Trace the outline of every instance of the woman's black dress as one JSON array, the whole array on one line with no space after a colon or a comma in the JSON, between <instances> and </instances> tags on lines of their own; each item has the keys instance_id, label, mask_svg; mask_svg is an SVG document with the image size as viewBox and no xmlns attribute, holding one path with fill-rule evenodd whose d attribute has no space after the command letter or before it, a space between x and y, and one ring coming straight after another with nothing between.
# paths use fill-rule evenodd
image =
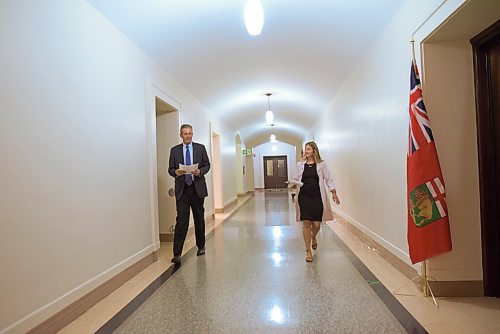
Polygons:
<instances>
[{"instance_id":1,"label":"woman's black dress","mask_svg":"<svg viewBox=\"0 0 500 334\"><path fill-rule=\"evenodd\" d=\"M302 175L302 179L303 185L300 189L298 200L300 211L300 220L302 221L306 220L315 221L322 221L323 211L323 204L322 202L319 184L319 177L317 172L316 163L312 164L304 164L304 171Z\"/></svg>"}]
</instances>

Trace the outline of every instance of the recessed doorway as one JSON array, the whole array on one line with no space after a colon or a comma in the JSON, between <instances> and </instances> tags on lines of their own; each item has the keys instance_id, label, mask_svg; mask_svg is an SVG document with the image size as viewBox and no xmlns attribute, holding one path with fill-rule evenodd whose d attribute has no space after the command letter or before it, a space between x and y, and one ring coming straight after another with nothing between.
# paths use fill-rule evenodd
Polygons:
<instances>
[{"instance_id":1,"label":"recessed doorway","mask_svg":"<svg viewBox=\"0 0 500 334\"><path fill-rule=\"evenodd\" d=\"M179 113L178 109L156 96L155 98L156 120L156 139L157 185L158 214L159 226L159 238L161 242L173 241L173 235L176 218L176 209L174 185L174 178L168 174L168 164L170 149L179 143Z\"/></svg>"},{"instance_id":2,"label":"recessed doorway","mask_svg":"<svg viewBox=\"0 0 500 334\"><path fill-rule=\"evenodd\" d=\"M287 156L268 156L264 158L264 185L265 189L275 189L286 188L287 184L285 183L288 177L287 160Z\"/></svg>"}]
</instances>

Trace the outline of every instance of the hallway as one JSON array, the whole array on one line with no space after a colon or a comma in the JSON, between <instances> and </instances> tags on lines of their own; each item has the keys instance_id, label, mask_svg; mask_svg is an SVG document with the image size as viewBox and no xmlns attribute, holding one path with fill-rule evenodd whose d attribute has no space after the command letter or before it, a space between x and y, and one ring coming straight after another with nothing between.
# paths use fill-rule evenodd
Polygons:
<instances>
[{"instance_id":1,"label":"hallway","mask_svg":"<svg viewBox=\"0 0 500 334\"><path fill-rule=\"evenodd\" d=\"M304 261L305 254L300 225L295 223L294 208L288 192L259 192L240 207L234 215L214 229L207 240L207 255L197 258L191 250L183 255L183 264L160 286L161 277L154 285L156 290L136 312L124 318L124 312L110 321L97 333L109 333L124 320L116 333L275 333L279 332L304 333L399 333L406 332L421 333L426 332L418 323L392 296L344 244L327 225L323 225L318 238L318 249L314 255L314 261L311 265ZM73 332L76 328L69 325L64 332ZM390 310L384 302L391 306Z\"/></svg>"},{"instance_id":2,"label":"hallway","mask_svg":"<svg viewBox=\"0 0 500 334\"><path fill-rule=\"evenodd\" d=\"M159 259L59 332L60 334L97 333L187 333L191 332L248 333L260 332L279 333L379 332L448 333L497 333L500 329L500 300L495 298L438 298L439 308L435 308L431 298L423 297L416 286L365 244L335 221L323 225L318 237L319 245L312 264L305 263L300 225L294 223L293 204L284 192L258 192L254 195L239 200L237 208L230 212L216 215L215 226L208 226L207 255L196 258L193 239L186 240L182 266L174 271L169 260L172 255L171 243L163 243Z\"/></svg>"},{"instance_id":3,"label":"hallway","mask_svg":"<svg viewBox=\"0 0 500 334\"><path fill-rule=\"evenodd\" d=\"M144 306L125 323L118 333L256 333L275 333L280 330L298 333L335 331L349 333L398 333L402 329L352 265L342 246L331 230L325 228L318 241L319 245L313 264L307 264L304 260L304 247L299 226L294 223L292 208L285 192L277 193L267 192L246 203L233 218L216 230L212 238L208 238L207 253L205 257L189 256L178 271L152 296ZM362 314L364 321L357 321Z\"/></svg>"},{"instance_id":4,"label":"hallway","mask_svg":"<svg viewBox=\"0 0 500 334\"><path fill-rule=\"evenodd\" d=\"M476 97L485 93L477 84L473 41L495 40L494 31L500 31L500 1L476 0L386 0L383 7L372 1L323 1L319 2L242 0L199 1L41 0L6 1L0 3L1 87L0 146L4 156L0 170L2 193L0 216L0 334L43 333L94 333L103 327L128 331L129 326L140 326L141 313L156 302L163 306L148 323L166 329L165 323L183 327L178 318L204 323L206 331L232 331L235 313L243 331L319 331L333 326L343 331L374 329L408 329L381 292L400 303L430 333L500 333L500 298L491 298L489 272L496 272L485 249L499 250L500 246L490 242L481 205L496 196L484 196L480 160ZM422 92L429 117L443 179L453 249L422 262L412 261L408 233L413 224L405 161L410 151L408 117L412 112L410 66L420 69ZM175 224L173 193L176 181L165 171L170 149L182 141L177 131L183 123L193 128L193 141L205 147L211 167L206 176L207 197L204 204L209 244L205 258L197 258L190 237L181 269L171 273L172 245L168 244ZM341 202L336 208L336 220L324 223L315 262L307 264L299 224L294 223L290 199L279 193L262 193L271 177L276 185L297 176L296 163L313 140L333 177ZM249 34L244 13L248 3L261 2L265 24L260 36ZM408 280L421 274L423 266L437 296L439 309ZM201 293L199 304L172 294L178 287L186 289L194 299ZM175 300L186 309L169 310Z\"/></svg>"}]
</instances>

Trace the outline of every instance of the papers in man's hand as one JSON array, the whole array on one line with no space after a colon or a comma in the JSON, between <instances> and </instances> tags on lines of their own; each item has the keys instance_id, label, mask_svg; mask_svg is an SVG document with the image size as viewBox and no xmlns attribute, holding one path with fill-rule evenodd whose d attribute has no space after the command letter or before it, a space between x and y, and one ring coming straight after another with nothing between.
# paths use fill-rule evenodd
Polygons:
<instances>
[{"instance_id":1,"label":"papers in man's hand","mask_svg":"<svg viewBox=\"0 0 500 334\"><path fill-rule=\"evenodd\" d=\"M288 184L288 188L290 188L294 186L300 187L304 185L303 184L301 181L292 180L284 182Z\"/></svg>"},{"instance_id":2,"label":"papers in man's hand","mask_svg":"<svg viewBox=\"0 0 500 334\"><path fill-rule=\"evenodd\" d=\"M192 174L197 168L198 170L198 163L190 165L187 165L179 164L179 169L184 171L189 174Z\"/></svg>"}]
</instances>

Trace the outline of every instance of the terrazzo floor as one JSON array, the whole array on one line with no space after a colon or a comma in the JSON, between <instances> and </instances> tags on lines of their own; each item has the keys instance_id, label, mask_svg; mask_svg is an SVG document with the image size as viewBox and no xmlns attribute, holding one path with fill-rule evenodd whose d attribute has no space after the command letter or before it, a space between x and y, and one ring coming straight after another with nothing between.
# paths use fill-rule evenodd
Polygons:
<instances>
[{"instance_id":1,"label":"terrazzo floor","mask_svg":"<svg viewBox=\"0 0 500 334\"><path fill-rule=\"evenodd\" d=\"M198 258L193 254L183 257L183 263L161 287L118 328L117 333L309 333L405 333L405 329L376 293L349 258L349 251L327 225L323 226L318 236L318 250L314 252L314 263L306 263L300 224L295 223L293 205L287 193L267 192L262 194L263 200L252 198L239 209L237 213L222 225L218 226L207 240L207 254ZM413 330L425 332L413 318Z\"/></svg>"},{"instance_id":2,"label":"terrazzo floor","mask_svg":"<svg viewBox=\"0 0 500 334\"><path fill-rule=\"evenodd\" d=\"M114 291L61 330L60 334L112 333L116 331L123 333L147 333L149 324L169 316L164 314L181 314L175 320L177 328L163 329L162 333L208 333L217 331L216 326L221 326L219 332L249 333L327 333L358 332L357 326L375 309L389 319L396 332L418 333L427 331L433 334L487 334L500 333L500 298L482 297L439 297L437 309L429 296L425 298L415 285L348 229L336 221L323 225L319 237L319 247L312 265L305 263L300 227L294 220L290 195L285 192L257 191L254 196L239 197L236 205L231 207L228 212L215 214L215 219L207 222L208 251L205 257L196 258L194 238L188 238L184 248L183 265L175 270L171 265L172 243L162 243L159 259ZM339 280L347 274L338 271L347 268L366 293L361 298L374 298L369 303L377 306L357 314L342 307L339 297L349 295L341 289L352 288ZM132 327L138 324L143 310L152 309L149 305L159 296L181 300L181 293L191 298L185 305L175 305L174 300L166 300L144 319L145 327ZM183 288L175 295L168 295L174 291L162 291L170 279L170 286ZM195 319L193 330L186 324L188 319ZM226 310L215 304L219 300L225 302ZM201 302L197 295L213 298ZM193 312L207 318L204 322L195 316ZM305 300L300 299L307 291L312 293ZM338 322L333 324L330 318L333 312ZM378 333L375 326L367 332ZM318 303L310 301L319 295ZM356 290L352 297L360 298ZM365 304L364 300L350 300ZM308 308L298 309L307 303ZM174 282L175 277L179 277L180 282ZM185 314L175 308L180 306ZM241 274L234 268L242 268ZM237 316L231 320L227 315ZM232 282L225 288L226 281ZM151 332L159 331L156 327ZM233 324L244 324L239 327Z\"/></svg>"}]
</instances>

